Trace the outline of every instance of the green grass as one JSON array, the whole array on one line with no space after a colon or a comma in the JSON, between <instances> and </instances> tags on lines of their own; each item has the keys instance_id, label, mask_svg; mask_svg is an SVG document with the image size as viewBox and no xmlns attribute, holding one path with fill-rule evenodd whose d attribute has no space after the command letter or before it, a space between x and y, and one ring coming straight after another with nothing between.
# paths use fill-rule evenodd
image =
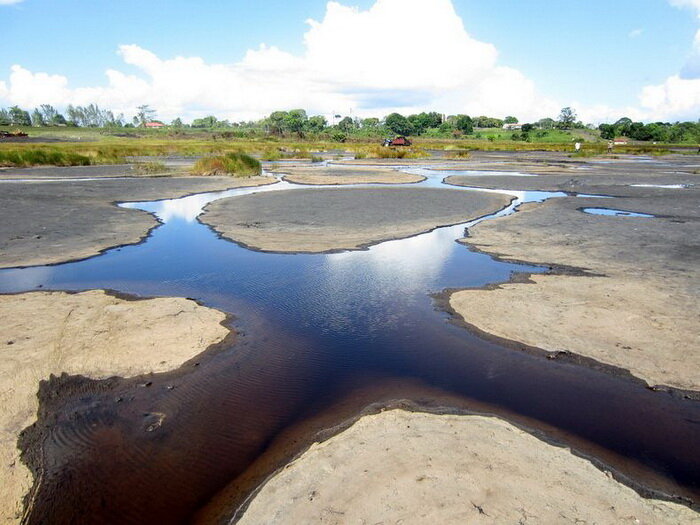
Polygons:
<instances>
[{"instance_id":1,"label":"green grass","mask_svg":"<svg viewBox=\"0 0 700 525\"><path fill-rule=\"evenodd\" d=\"M542 130L536 129L528 132L529 142L533 143L558 144L569 143L576 139L583 139L586 130L573 130L569 131L552 129L553 130ZM512 140L511 138L514 133L521 135L522 131L505 130L501 128L477 128L472 135L465 137L466 140L485 140L493 142Z\"/></svg>"},{"instance_id":2,"label":"green grass","mask_svg":"<svg viewBox=\"0 0 700 525\"><path fill-rule=\"evenodd\" d=\"M0 151L0 166L9 167L27 167L44 165L63 166L84 166L92 164L90 158L86 156L71 152L60 151L48 149L29 149Z\"/></svg>"},{"instance_id":3,"label":"green grass","mask_svg":"<svg viewBox=\"0 0 700 525\"><path fill-rule=\"evenodd\" d=\"M236 152L221 156L205 157L197 161L191 171L192 174L208 176L217 175L229 175L239 177L249 177L259 175L263 172L260 161L244 153Z\"/></svg>"},{"instance_id":4,"label":"green grass","mask_svg":"<svg viewBox=\"0 0 700 525\"><path fill-rule=\"evenodd\" d=\"M409 159L429 157L431 155L421 148L407 147L387 147L380 145L370 145L368 146L352 146L347 149L354 150L354 158L357 159Z\"/></svg>"},{"instance_id":5,"label":"green grass","mask_svg":"<svg viewBox=\"0 0 700 525\"><path fill-rule=\"evenodd\" d=\"M578 130L572 130L573 134L558 130L548 130L546 136L537 138L538 130L530 131L531 142L511 140L512 133L499 129L476 129L475 134L456 138L412 137L414 145L410 148L385 148L380 145L382 140L349 136L347 142L342 145L329 140L301 139L285 139L277 137L239 138L224 139L205 132L190 130L181 134L172 131L131 129L115 130L101 130L93 128L22 128L33 138L60 138L63 142L0 142L0 166L113 164L124 163L126 157L134 156L157 157L173 155L214 157L243 152L272 161L283 159L309 159L313 162L321 160L320 154L329 153L339 155L339 149L345 154L354 154L356 158L420 158L429 156L426 150L444 150L461 157L460 151L556 151L573 153L573 140ZM668 145L632 144L615 147L615 154L635 154L659 155L667 153ZM602 154L606 152L607 141L597 142L588 137L584 142L584 150ZM130 136L115 136L120 133ZM590 134L590 130L580 130Z\"/></svg>"}]
</instances>

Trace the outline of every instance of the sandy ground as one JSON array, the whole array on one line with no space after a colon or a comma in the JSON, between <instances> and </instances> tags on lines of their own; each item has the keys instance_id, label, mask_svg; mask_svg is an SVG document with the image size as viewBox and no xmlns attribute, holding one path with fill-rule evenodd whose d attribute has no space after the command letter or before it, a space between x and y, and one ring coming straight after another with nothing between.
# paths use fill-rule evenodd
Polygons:
<instances>
[{"instance_id":1,"label":"sandy ground","mask_svg":"<svg viewBox=\"0 0 700 525\"><path fill-rule=\"evenodd\" d=\"M93 378L116 376L126 377L174 369L225 337L230 331L221 324L225 319L224 313L200 306L191 300L170 298L129 301L111 296L102 291L91 291L77 294L38 292L26 294L0 296L0 327L2 356L0 366L0 456L0 523L17 521L22 509L22 498L32 484L32 475L20 460L16 442L20 432L35 421L38 404L36 394L39 382L53 374L78 374Z\"/></svg>"},{"instance_id":2,"label":"sandy ground","mask_svg":"<svg viewBox=\"0 0 700 525\"><path fill-rule=\"evenodd\" d=\"M251 195L218 200L207 207L201 220L229 239L260 250L286 252L319 252L358 248L389 239L408 237L444 225L459 223L493 212L505 206L510 199L499 195L477 194L438 189L398 188L366 189L314 189Z\"/></svg>"},{"instance_id":3,"label":"sandy ground","mask_svg":"<svg viewBox=\"0 0 700 525\"><path fill-rule=\"evenodd\" d=\"M239 524L325 523L330 524L363 523L632 523L700 523L700 517L691 510L677 504L645 499L584 459L574 455L567 449L547 444L518 428L497 418L477 416L442 416L393 410L362 418L349 429L320 444L316 444L268 481L254 498Z\"/></svg>"},{"instance_id":4,"label":"sandy ground","mask_svg":"<svg viewBox=\"0 0 700 525\"><path fill-rule=\"evenodd\" d=\"M135 179L109 179L93 181L61 182L0 183L0 267L27 266L62 262L96 255L102 250L119 245L137 243L158 223L153 216L145 212L116 207L114 202L174 198L190 194L238 187L260 185L275 181L269 177L256 177L248 179L236 179L228 177L162 177ZM61 169L65 178L75 176L76 170L85 173L78 168ZM60 168L40 168L45 171L56 170Z\"/></svg>"},{"instance_id":5,"label":"sandy ground","mask_svg":"<svg viewBox=\"0 0 700 525\"><path fill-rule=\"evenodd\" d=\"M682 180L694 185L698 177L683 171L663 174L668 168L649 168L640 163L634 166L605 168L607 172L577 177L576 191L609 193L622 196L616 199L553 199L543 204L530 204L512 216L480 224L470 231L469 244L504 258L586 269L593 276L549 275L532 277L535 284L506 284L494 290L469 290L452 295L451 305L468 323L489 334L552 351L568 351L622 368L653 385L664 385L687 390L700 390L700 329L700 206L700 188L672 189L630 187L639 182L672 184ZM532 189L562 189L566 182L557 177L543 177L514 179L508 186ZM582 213L580 207L606 207L658 215L652 219L595 216ZM466 185L492 184L474 177L456 177L449 180Z\"/></svg>"},{"instance_id":6,"label":"sandy ground","mask_svg":"<svg viewBox=\"0 0 700 525\"><path fill-rule=\"evenodd\" d=\"M317 168L311 167L302 168L296 167L275 169L274 173L284 175L284 180L298 184L321 185L366 184L397 184L414 183L422 181L425 177L404 173L390 169L359 167L334 166L329 168L321 167Z\"/></svg>"}]
</instances>

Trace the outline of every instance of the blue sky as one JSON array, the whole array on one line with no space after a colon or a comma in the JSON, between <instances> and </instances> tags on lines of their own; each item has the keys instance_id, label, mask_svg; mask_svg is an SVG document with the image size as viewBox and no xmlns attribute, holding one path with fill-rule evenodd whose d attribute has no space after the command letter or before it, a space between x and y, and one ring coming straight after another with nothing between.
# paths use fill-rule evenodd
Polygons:
<instances>
[{"instance_id":1,"label":"blue sky","mask_svg":"<svg viewBox=\"0 0 700 525\"><path fill-rule=\"evenodd\" d=\"M441 4L445 11L443 19L448 24L452 16L446 3L451 5L471 39L494 46L499 58L491 66L513 68L535 87L530 96L533 107L514 107L526 113L536 111L539 97L555 104L581 106L580 113L602 113L638 107L640 94L647 86L662 86L670 78L679 74L694 53L693 40L698 30L700 6L697 0L503 0L498 2L478 0L410 0L416 5L414 16L419 17ZM11 88L11 66L18 65L31 74L44 73L66 77L68 89L106 87L105 70L110 69L149 80L139 59L128 62L117 51L121 45L133 44L165 61L179 56L200 58L208 65L240 63L247 51L263 43L300 58L306 51L304 36L309 29L307 19L322 21L327 14L326 0L242 2L164 0L111 2L90 0L25 0L9 5L0 5L0 26L3 30L0 64L0 105L36 102ZM447 45L440 49L431 47L439 27L412 27L404 32L398 11L396 21L384 16L369 36L358 26L355 39L344 44L351 48L373 40L375 33L385 31L397 48L426 46L443 66L449 76L451 59L461 68L473 67L471 63L460 64L460 56L473 48ZM434 104L459 106L435 108L451 113L479 107L467 99L480 96L471 91L438 85L433 88L422 83L410 99L427 105L438 90L451 89L450 97L434 96ZM318 112L339 104L360 113L369 109L345 94L352 90L324 76L334 87L319 91L319 98L331 88L327 104L319 103ZM224 100L211 94L211 103L195 104L190 100L173 100L168 110L186 115L229 110ZM691 97L690 105L666 103L672 110L668 117L700 118L699 108L692 103L700 87L695 83L681 86L680 96ZM376 110L406 107L401 101L391 103L392 89L385 82L375 86L370 78L366 87L375 99L387 102ZM375 0L339 0L364 12L375 6ZM231 104L232 115L251 116L267 108L258 102L250 113ZM503 88L504 111L516 93ZM371 48L357 51L364 61L373 60ZM115 109L129 109L130 100L115 100ZM80 101L82 95L65 92L65 102ZM648 107L649 116L663 116L663 111ZM142 98L158 100L156 88ZM100 92L100 102L110 105L109 95ZM50 96L39 86L31 86L40 94ZM63 99L57 95L54 100L59 106ZM484 106L495 111L493 101Z\"/></svg>"}]
</instances>

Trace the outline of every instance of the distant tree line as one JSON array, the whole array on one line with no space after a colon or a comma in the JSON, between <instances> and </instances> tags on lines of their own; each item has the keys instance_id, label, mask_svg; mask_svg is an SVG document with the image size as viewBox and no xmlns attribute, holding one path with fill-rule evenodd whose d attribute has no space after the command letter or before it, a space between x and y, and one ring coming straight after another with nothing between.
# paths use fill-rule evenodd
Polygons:
<instances>
[{"instance_id":1,"label":"distant tree line","mask_svg":"<svg viewBox=\"0 0 700 525\"><path fill-rule=\"evenodd\" d=\"M60 126L93 127L101 128L106 127L124 127L124 115L115 116L112 111L100 109L97 105L93 104L86 106L77 106L69 105L63 115L50 104L42 104L31 113L16 106L5 109L0 107L0 125L29 126L41 127L46 126Z\"/></svg>"},{"instance_id":2,"label":"distant tree line","mask_svg":"<svg viewBox=\"0 0 700 525\"><path fill-rule=\"evenodd\" d=\"M700 121L694 122L678 122L674 123L664 122L658 122L646 124L639 122L634 122L630 119L625 117L612 124L601 124L598 128L603 139L613 139L617 137L627 137L634 140L641 141L667 142L671 143L694 142L700 142Z\"/></svg>"},{"instance_id":3,"label":"distant tree line","mask_svg":"<svg viewBox=\"0 0 700 525\"><path fill-rule=\"evenodd\" d=\"M539 136L551 130L569 130L586 128L571 107L564 107L556 119L544 118L535 122L519 124L519 120L513 116L508 116L503 119L485 116L475 117L463 114L447 115L436 112L423 112L405 116L399 113L392 113L382 118L355 118L335 114L331 123L322 115L309 116L305 110L275 111L265 118L255 121L232 122L218 119L212 115L195 119L189 124L184 123L181 118L174 119L168 127L177 130L187 128L219 131L225 136L237 137L272 136L295 136L301 138L309 134L315 136L323 134L327 137L341 142L350 137L374 137L388 135L447 137L470 136L480 129L506 128L522 131L512 135L513 140L529 140L530 132L537 132ZM116 115L93 104L86 106L68 106L63 114L47 103L42 105L30 112L16 106L5 109L0 108L0 126L68 126L102 128L143 127L155 121L156 111L147 105L138 106L134 117L128 122L122 114ZM650 123L633 122L630 118L622 118L613 124L602 124L597 127L603 140L621 136L635 140L678 143L689 142L700 142L700 122Z\"/></svg>"}]
</instances>

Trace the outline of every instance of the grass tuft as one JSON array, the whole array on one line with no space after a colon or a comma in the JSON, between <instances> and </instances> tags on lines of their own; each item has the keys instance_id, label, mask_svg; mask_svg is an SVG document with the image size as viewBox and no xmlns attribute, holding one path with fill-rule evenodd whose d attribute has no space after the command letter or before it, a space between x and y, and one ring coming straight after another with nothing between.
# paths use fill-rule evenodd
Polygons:
<instances>
[{"instance_id":1,"label":"grass tuft","mask_svg":"<svg viewBox=\"0 0 700 525\"><path fill-rule=\"evenodd\" d=\"M55 150L46 148L48 149L26 149L8 150L0 151L0 166L11 167L25 167L45 165L64 166L83 166L90 165L91 161L89 157L75 153Z\"/></svg>"},{"instance_id":2,"label":"grass tuft","mask_svg":"<svg viewBox=\"0 0 700 525\"><path fill-rule=\"evenodd\" d=\"M467 159L471 158L471 154L469 150L460 150L450 149L448 154L447 152L446 156L447 158L466 159Z\"/></svg>"},{"instance_id":3,"label":"grass tuft","mask_svg":"<svg viewBox=\"0 0 700 525\"><path fill-rule=\"evenodd\" d=\"M248 177L260 175L262 171L261 163L256 159L246 154L238 152L234 152L221 156L205 157L197 161L191 171L192 174L205 176L222 175L229 175L237 177Z\"/></svg>"},{"instance_id":4,"label":"grass tuft","mask_svg":"<svg viewBox=\"0 0 700 525\"><path fill-rule=\"evenodd\" d=\"M429 157L431 155L424 150L418 148L408 147L388 147L373 145L374 146L361 147L356 149L354 156L355 159L363 159L367 158L380 159L408 159Z\"/></svg>"},{"instance_id":5,"label":"grass tuft","mask_svg":"<svg viewBox=\"0 0 700 525\"><path fill-rule=\"evenodd\" d=\"M133 166L137 173L145 175L152 175L165 173L171 171L164 163L156 161L151 161L149 162L143 162L137 163Z\"/></svg>"}]
</instances>

